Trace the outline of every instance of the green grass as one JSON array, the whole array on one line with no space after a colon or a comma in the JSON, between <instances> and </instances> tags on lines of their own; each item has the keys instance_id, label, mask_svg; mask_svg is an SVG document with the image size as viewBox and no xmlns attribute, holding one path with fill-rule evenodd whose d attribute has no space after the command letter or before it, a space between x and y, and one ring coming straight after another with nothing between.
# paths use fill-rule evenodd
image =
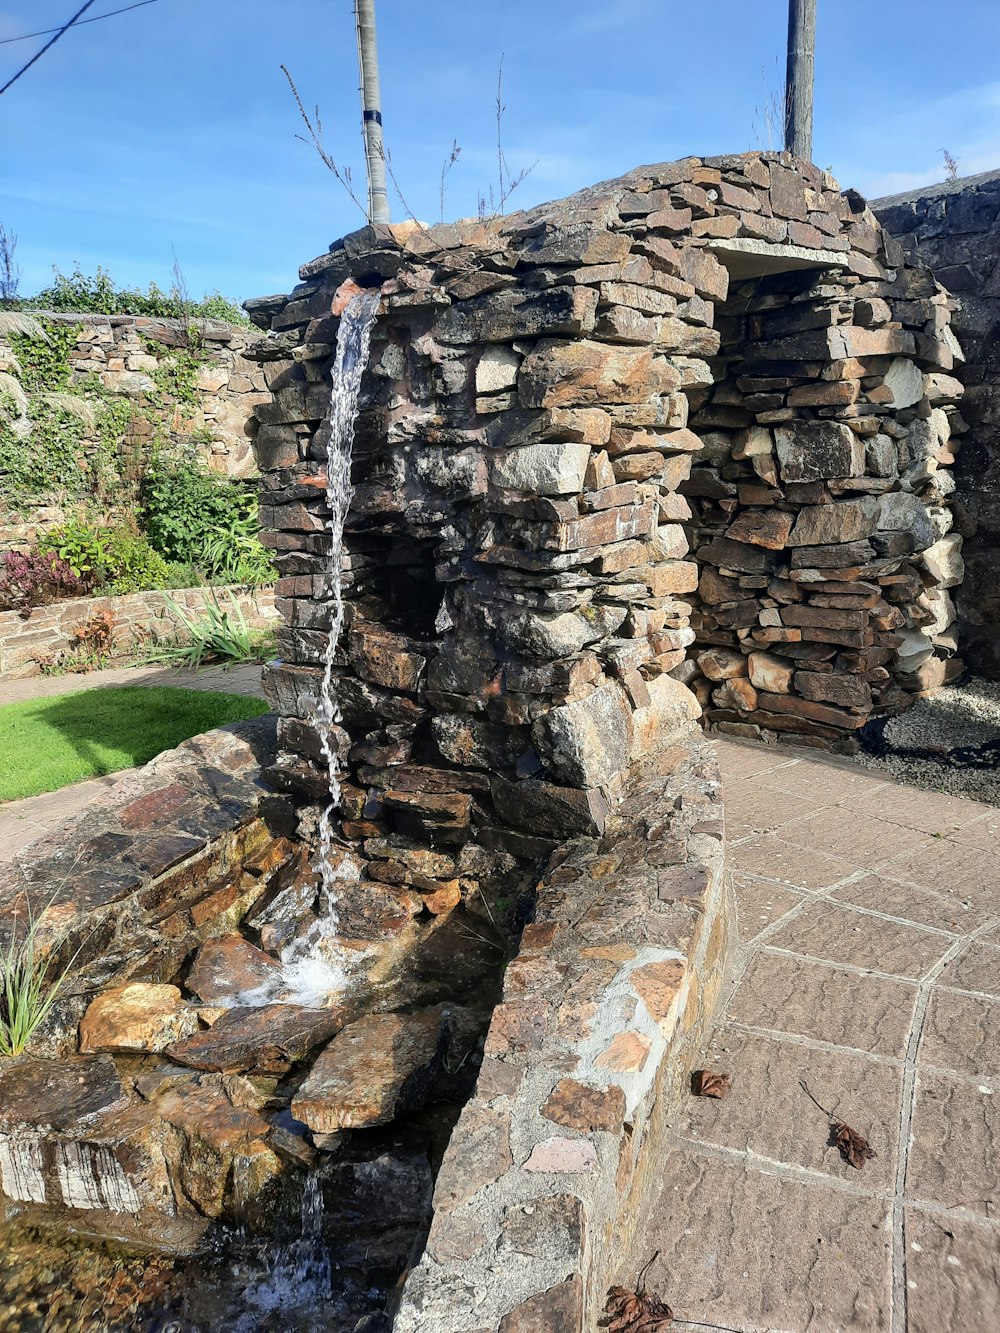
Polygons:
<instances>
[{"instance_id":1,"label":"green grass","mask_svg":"<svg viewBox=\"0 0 1000 1333\"><path fill-rule=\"evenodd\" d=\"M57 790L74 782L139 765L186 739L215 727L267 713L268 703L254 697L179 688L126 686L98 688L88 691L14 703L0 707L0 802Z\"/></svg>"}]
</instances>

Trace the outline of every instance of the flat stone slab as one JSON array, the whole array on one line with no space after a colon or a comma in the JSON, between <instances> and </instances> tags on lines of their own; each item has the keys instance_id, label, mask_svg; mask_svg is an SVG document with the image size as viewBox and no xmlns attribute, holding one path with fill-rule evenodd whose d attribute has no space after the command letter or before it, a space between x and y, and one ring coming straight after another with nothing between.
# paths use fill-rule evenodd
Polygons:
<instances>
[{"instance_id":1,"label":"flat stone slab","mask_svg":"<svg viewBox=\"0 0 1000 1333\"><path fill-rule=\"evenodd\" d=\"M233 1008L224 1013L211 1028L174 1042L166 1048L166 1054L178 1063L197 1069L230 1073L255 1071L259 1073L282 1074L341 1029L346 1018L343 1009L310 1010L296 1005L278 1004L261 1008Z\"/></svg>"},{"instance_id":2,"label":"flat stone slab","mask_svg":"<svg viewBox=\"0 0 1000 1333\"><path fill-rule=\"evenodd\" d=\"M325 1134L346 1128L360 1128L389 1123L400 1114L419 1106L428 1092L443 1053L446 1031L443 1013L435 1008L410 1015L396 1014L369 1015L345 1027L319 1056L308 1078L292 1102L292 1114L316 1132Z\"/></svg>"},{"instance_id":3,"label":"flat stone slab","mask_svg":"<svg viewBox=\"0 0 1000 1333\"><path fill-rule=\"evenodd\" d=\"M814 1333L837 1331L919 1333L1000 1326L996 1257L1000 1234L1000 1109L1000 889L994 868L1000 815L990 806L884 781L884 774L844 761L790 757L786 749L720 743L739 918L742 976L703 1057L705 1067L731 1074L727 1099L692 1098L676 1132L649 1219L622 1263L619 1281L631 1288L642 1265L658 1250L645 1282L691 1327ZM850 1123L878 1153L858 1170L830 1142L834 1120Z\"/></svg>"}]
</instances>

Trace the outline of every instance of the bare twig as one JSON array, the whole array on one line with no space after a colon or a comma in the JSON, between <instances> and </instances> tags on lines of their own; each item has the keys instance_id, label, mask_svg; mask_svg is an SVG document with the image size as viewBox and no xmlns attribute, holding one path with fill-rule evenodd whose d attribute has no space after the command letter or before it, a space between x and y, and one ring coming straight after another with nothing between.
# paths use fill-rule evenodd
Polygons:
<instances>
[{"instance_id":1,"label":"bare twig","mask_svg":"<svg viewBox=\"0 0 1000 1333\"><path fill-rule=\"evenodd\" d=\"M22 272L15 260L14 255L18 242L18 237L0 222L0 305L11 306L15 303Z\"/></svg>"},{"instance_id":2,"label":"bare twig","mask_svg":"<svg viewBox=\"0 0 1000 1333\"><path fill-rule=\"evenodd\" d=\"M958 161L945 147L940 150L942 152L946 169L947 179L952 182L958 178Z\"/></svg>"},{"instance_id":3,"label":"bare twig","mask_svg":"<svg viewBox=\"0 0 1000 1333\"><path fill-rule=\"evenodd\" d=\"M393 168L391 154L385 149L384 145L379 145L377 149L378 154L385 163L386 171L398 198L404 210L412 221L419 222L403 194L399 183Z\"/></svg>"},{"instance_id":4,"label":"bare twig","mask_svg":"<svg viewBox=\"0 0 1000 1333\"><path fill-rule=\"evenodd\" d=\"M506 111L506 105L503 100L503 67L504 53L501 53L498 70L496 106L498 176L499 180L498 211L502 217L507 202L512 194L537 165L537 160L529 166L522 169L517 175L512 177L502 144L503 118ZM493 203L492 188L489 195Z\"/></svg>"},{"instance_id":5,"label":"bare twig","mask_svg":"<svg viewBox=\"0 0 1000 1333\"><path fill-rule=\"evenodd\" d=\"M455 139L449 154L442 164L440 180L440 219L443 223L445 219L445 206L446 178L457 162L461 151L457 139Z\"/></svg>"},{"instance_id":6,"label":"bare twig","mask_svg":"<svg viewBox=\"0 0 1000 1333\"><path fill-rule=\"evenodd\" d=\"M780 148L784 141L785 107L785 82L781 75L777 59L775 59L775 76L778 82L777 89L770 83L766 68L762 66L761 73L765 96L763 106L756 106L751 126L758 148L770 151Z\"/></svg>"},{"instance_id":7,"label":"bare twig","mask_svg":"<svg viewBox=\"0 0 1000 1333\"><path fill-rule=\"evenodd\" d=\"M350 167L339 167L322 142L322 124L318 106L314 110L315 124L306 111L294 81L288 69L282 64L280 67L288 82L301 117L308 131L308 139L301 135L294 136L307 144L311 142L324 165L332 173L367 219L369 210L359 199L354 189Z\"/></svg>"}]
</instances>

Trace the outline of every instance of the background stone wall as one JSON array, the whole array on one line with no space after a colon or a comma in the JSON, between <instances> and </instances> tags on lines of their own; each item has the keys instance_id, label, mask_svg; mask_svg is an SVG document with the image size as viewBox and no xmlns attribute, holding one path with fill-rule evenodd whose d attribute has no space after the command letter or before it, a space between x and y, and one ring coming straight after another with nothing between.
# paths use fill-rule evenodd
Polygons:
<instances>
[{"instance_id":1,"label":"background stone wall","mask_svg":"<svg viewBox=\"0 0 1000 1333\"><path fill-rule=\"evenodd\" d=\"M69 349L69 389L79 388L95 375L105 391L132 401L134 408L128 430L137 442L152 438L153 428L143 407L155 394L157 425L174 442L201 452L214 472L235 479L256 475L256 465L248 429L255 406L267 397L266 383L258 365L244 356L254 331L215 320L157 319L137 316L31 312L32 318L78 329L75 345ZM4 503L0 475L0 551L25 548L41 534L63 522L76 506L62 506L55 495L11 511ZM173 383L164 359L172 352L194 347L198 362L190 386ZM17 360L10 341L0 333L0 371L18 376ZM105 516L112 522L128 515L115 508L111 499ZM98 450L98 435L88 440L85 429L82 449Z\"/></svg>"},{"instance_id":2,"label":"background stone wall","mask_svg":"<svg viewBox=\"0 0 1000 1333\"><path fill-rule=\"evenodd\" d=\"M953 323L966 359L956 363L955 374L967 388L961 410L970 427L955 464L957 528L965 534L965 582L956 592L962 655L973 670L994 678L1000 677L1000 172L991 172L877 200L871 205L885 228L900 240L908 255L929 266L957 300Z\"/></svg>"}]
</instances>

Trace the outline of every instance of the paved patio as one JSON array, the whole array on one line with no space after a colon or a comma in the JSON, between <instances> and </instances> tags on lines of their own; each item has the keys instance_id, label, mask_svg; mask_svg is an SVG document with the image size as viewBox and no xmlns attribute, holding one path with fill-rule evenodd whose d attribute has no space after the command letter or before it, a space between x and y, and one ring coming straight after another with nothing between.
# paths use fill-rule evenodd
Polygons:
<instances>
[{"instance_id":1,"label":"paved patio","mask_svg":"<svg viewBox=\"0 0 1000 1333\"><path fill-rule=\"evenodd\" d=\"M208 668L199 672L158 667L136 668L117 668L77 675L44 678L38 677L0 682L0 706L22 700L54 696L110 686L133 685L143 687L162 686L260 696L262 668L258 665ZM84 781L58 791L0 804L0 862L10 861L43 834L55 832L78 815L104 791L125 776L128 769L113 774Z\"/></svg>"},{"instance_id":2,"label":"paved patio","mask_svg":"<svg viewBox=\"0 0 1000 1333\"><path fill-rule=\"evenodd\" d=\"M789 756L789 752L725 743L720 746L740 923L736 984L703 1064L733 1076L727 1100L692 1099L665 1165L661 1193L620 1276L628 1288L654 1249L661 1251L646 1280L690 1329L763 1333L948 1332L1000 1329L1000 891L996 854L1000 809L898 785L842 761ZM828 1144L830 1120L803 1091L802 1080L819 1104L866 1136L879 1155L857 1171Z\"/></svg>"}]
</instances>

